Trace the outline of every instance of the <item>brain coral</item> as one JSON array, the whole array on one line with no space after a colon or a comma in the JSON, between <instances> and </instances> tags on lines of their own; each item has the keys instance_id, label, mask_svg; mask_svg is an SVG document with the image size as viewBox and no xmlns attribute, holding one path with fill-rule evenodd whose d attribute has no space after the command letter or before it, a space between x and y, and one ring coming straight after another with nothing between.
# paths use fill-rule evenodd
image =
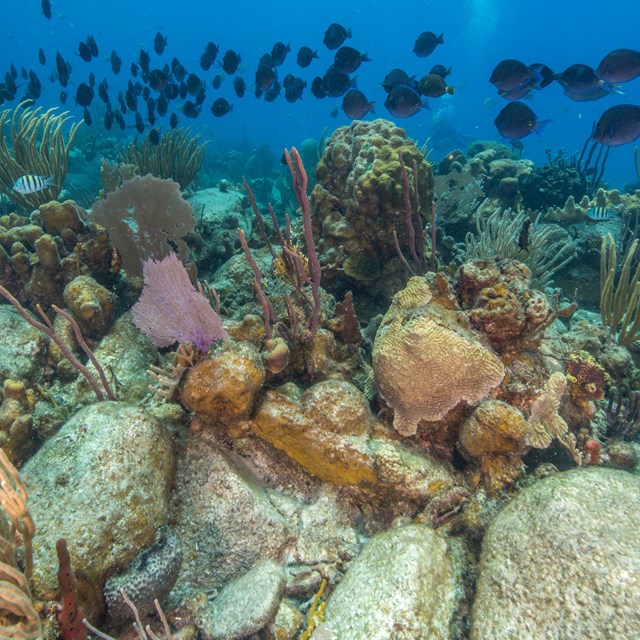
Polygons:
<instances>
[{"instance_id":1,"label":"brain coral","mask_svg":"<svg viewBox=\"0 0 640 640\"><path fill-rule=\"evenodd\" d=\"M483 398L503 380L504 368L497 356L480 342L472 331L464 329L451 314L440 309L427 282L423 278L413 277L406 288L395 295L376 335L373 352L373 366L375 379L379 393L394 410L394 428L402 435L416 434L418 423L422 420L433 421L442 419L448 412L462 401L474 404Z\"/></svg>"},{"instance_id":2,"label":"brain coral","mask_svg":"<svg viewBox=\"0 0 640 640\"><path fill-rule=\"evenodd\" d=\"M393 230L397 233L400 245L408 256L406 227L404 219L405 205L404 190L399 157L403 158L409 178L412 209L416 210L414 189L413 164L415 160L421 214L424 225L430 216L433 193L433 175L430 166L414 142L408 138L404 130L383 119L378 119L372 122L357 121L348 126L338 128L330 139L316 170L317 183L311 197L314 236L321 261L333 269L323 269L324 280L339 277L351 286L355 283L376 285L389 279L394 266L398 273L402 273L393 240Z\"/></svg>"}]
</instances>

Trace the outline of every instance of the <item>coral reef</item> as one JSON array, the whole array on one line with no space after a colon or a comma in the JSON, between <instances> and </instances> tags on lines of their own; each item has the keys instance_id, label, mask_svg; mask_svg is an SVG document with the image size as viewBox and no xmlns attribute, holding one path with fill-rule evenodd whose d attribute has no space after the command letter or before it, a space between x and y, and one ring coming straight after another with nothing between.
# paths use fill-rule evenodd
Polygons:
<instances>
[{"instance_id":1,"label":"coral reef","mask_svg":"<svg viewBox=\"0 0 640 640\"><path fill-rule=\"evenodd\" d=\"M76 276L90 276L101 284L111 286L119 274L120 266L107 232L89 223L87 213L71 201L45 203L28 218L12 214L0 217L0 284L13 293L19 300L35 310L37 303L47 310L52 305L65 306L63 290Z\"/></svg>"}]
</instances>

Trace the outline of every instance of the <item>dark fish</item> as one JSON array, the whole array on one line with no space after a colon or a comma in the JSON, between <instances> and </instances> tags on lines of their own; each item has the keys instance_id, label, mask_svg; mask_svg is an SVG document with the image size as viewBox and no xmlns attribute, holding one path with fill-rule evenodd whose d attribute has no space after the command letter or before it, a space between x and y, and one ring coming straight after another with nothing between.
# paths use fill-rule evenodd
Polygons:
<instances>
[{"instance_id":1,"label":"dark fish","mask_svg":"<svg viewBox=\"0 0 640 640\"><path fill-rule=\"evenodd\" d=\"M177 127L179 121L178 117L176 113L172 113L170 117L169 123L171 128L174 129Z\"/></svg>"},{"instance_id":2,"label":"dark fish","mask_svg":"<svg viewBox=\"0 0 640 640\"><path fill-rule=\"evenodd\" d=\"M390 93L396 86L405 85L415 89L417 84L413 76L410 77L403 69L396 68L387 73L386 75L381 84L381 85L386 92Z\"/></svg>"},{"instance_id":3,"label":"dark fish","mask_svg":"<svg viewBox=\"0 0 640 640\"><path fill-rule=\"evenodd\" d=\"M194 96L198 94L202 90L204 86L202 81L197 75L192 73L188 77L186 81L186 85L187 91L189 95Z\"/></svg>"},{"instance_id":4,"label":"dark fish","mask_svg":"<svg viewBox=\"0 0 640 640\"><path fill-rule=\"evenodd\" d=\"M26 68L22 66L21 71L21 77L25 80L29 79L28 78L28 72Z\"/></svg>"},{"instance_id":5,"label":"dark fish","mask_svg":"<svg viewBox=\"0 0 640 640\"><path fill-rule=\"evenodd\" d=\"M39 62L42 66L46 64L46 56L44 51L41 47L38 52L38 58Z\"/></svg>"},{"instance_id":6,"label":"dark fish","mask_svg":"<svg viewBox=\"0 0 640 640\"><path fill-rule=\"evenodd\" d=\"M178 83L183 81L187 74L185 67L179 62L177 58L173 58L171 65L171 70L175 79Z\"/></svg>"},{"instance_id":7,"label":"dark fish","mask_svg":"<svg viewBox=\"0 0 640 640\"><path fill-rule=\"evenodd\" d=\"M143 134L145 127L141 114L137 111L136 110L135 117L135 127L139 134Z\"/></svg>"},{"instance_id":8,"label":"dark fish","mask_svg":"<svg viewBox=\"0 0 640 640\"><path fill-rule=\"evenodd\" d=\"M427 31L420 34L416 40L412 51L419 57L422 58L429 56L439 44L443 44L444 42L442 32L438 37L434 32Z\"/></svg>"},{"instance_id":9,"label":"dark fish","mask_svg":"<svg viewBox=\"0 0 640 640\"><path fill-rule=\"evenodd\" d=\"M127 107L123 92L119 92L117 98L122 114L127 112Z\"/></svg>"},{"instance_id":10,"label":"dark fish","mask_svg":"<svg viewBox=\"0 0 640 640\"><path fill-rule=\"evenodd\" d=\"M154 113L156 104L155 100L151 97L150 97L146 100L148 111L149 115L150 114Z\"/></svg>"},{"instance_id":11,"label":"dark fish","mask_svg":"<svg viewBox=\"0 0 640 640\"><path fill-rule=\"evenodd\" d=\"M521 102L509 102L500 112L494 121L495 126L503 137L510 140L517 140L525 137L534 131L540 135L544 128L550 121L538 121L537 116L530 107Z\"/></svg>"},{"instance_id":12,"label":"dark fish","mask_svg":"<svg viewBox=\"0 0 640 640\"><path fill-rule=\"evenodd\" d=\"M164 94L160 94L157 100L156 105L156 109L159 116L162 117L166 116L168 108L168 102L167 98Z\"/></svg>"},{"instance_id":13,"label":"dark fish","mask_svg":"<svg viewBox=\"0 0 640 640\"><path fill-rule=\"evenodd\" d=\"M354 84L348 74L341 70L331 65L323 77L324 88L328 97L339 97L345 94Z\"/></svg>"},{"instance_id":14,"label":"dark fish","mask_svg":"<svg viewBox=\"0 0 640 640\"><path fill-rule=\"evenodd\" d=\"M160 140L160 136L159 132L157 128L153 128L149 133L148 137L149 137L150 144L153 146L157 146L158 145Z\"/></svg>"},{"instance_id":15,"label":"dark fish","mask_svg":"<svg viewBox=\"0 0 640 640\"><path fill-rule=\"evenodd\" d=\"M110 131L112 128L114 120L114 112L110 109L108 109L105 114L104 121L104 126L107 131Z\"/></svg>"},{"instance_id":16,"label":"dark fish","mask_svg":"<svg viewBox=\"0 0 640 640\"><path fill-rule=\"evenodd\" d=\"M92 54L88 44L85 42L80 42L78 46L78 54L84 62L90 62L92 58Z\"/></svg>"},{"instance_id":17,"label":"dark fish","mask_svg":"<svg viewBox=\"0 0 640 640\"><path fill-rule=\"evenodd\" d=\"M351 38L351 29L346 29L341 25L337 23L332 23L327 29L324 35L323 42L328 49L334 50L341 46L347 38Z\"/></svg>"},{"instance_id":18,"label":"dark fish","mask_svg":"<svg viewBox=\"0 0 640 640\"><path fill-rule=\"evenodd\" d=\"M111 68L113 73L116 75L118 75L121 69L122 61L115 50L113 50L110 57Z\"/></svg>"},{"instance_id":19,"label":"dark fish","mask_svg":"<svg viewBox=\"0 0 640 640\"><path fill-rule=\"evenodd\" d=\"M518 245L521 250L528 252L529 250L529 233L531 224L531 220L527 217L524 221L520 230L518 241Z\"/></svg>"},{"instance_id":20,"label":"dark fish","mask_svg":"<svg viewBox=\"0 0 640 640\"><path fill-rule=\"evenodd\" d=\"M555 75L553 71L546 65L542 63L534 63L529 65L529 71L532 77L533 83L533 88L540 90L544 88L554 81Z\"/></svg>"},{"instance_id":21,"label":"dark fish","mask_svg":"<svg viewBox=\"0 0 640 640\"><path fill-rule=\"evenodd\" d=\"M306 87L306 83L303 79L294 77L288 84L285 88L285 100L290 103L294 103L298 100L302 99L302 93L305 87Z\"/></svg>"},{"instance_id":22,"label":"dark fish","mask_svg":"<svg viewBox=\"0 0 640 640\"><path fill-rule=\"evenodd\" d=\"M260 64L255 75L255 81L256 91L265 92L271 88L276 79L276 72L272 67L265 64Z\"/></svg>"},{"instance_id":23,"label":"dark fish","mask_svg":"<svg viewBox=\"0 0 640 640\"><path fill-rule=\"evenodd\" d=\"M99 53L98 47L94 37L91 35L87 38L86 42L89 49L93 58L98 57Z\"/></svg>"},{"instance_id":24,"label":"dark fish","mask_svg":"<svg viewBox=\"0 0 640 640\"><path fill-rule=\"evenodd\" d=\"M531 92L533 88L530 84L525 84L508 91L500 90L498 92L502 98L512 101L519 100L523 98Z\"/></svg>"},{"instance_id":25,"label":"dark fish","mask_svg":"<svg viewBox=\"0 0 640 640\"><path fill-rule=\"evenodd\" d=\"M87 107L85 107L83 111L83 119L87 126L91 126L93 122L92 116L91 115Z\"/></svg>"},{"instance_id":26,"label":"dark fish","mask_svg":"<svg viewBox=\"0 0 640 640\"><path fill-rule=\"evenodd\" d=\"M137 111L137 96L129 90L127 90L124 97L126 105L130 111Z\"/></svg>"},{"instance_id":27,"label":"dark fish","mask_svg":"<svg viewBox=\"0 0 640 640\"><path fill-rule=\"evenodd\" d=\"M157 55L162 55L167 44L167 38L159 32L157 32L154 38L154 50Z\"/></svg>"},{"instance_id":28,"label":"dark fish","mask_svg":"<svg viewBox=\"0 0 640 640\"><path fill-rule=\"evenodd\" d=\"M631 49L617 49L607 54L599 64L595 71L596 74L599 78L608 83L618 83L630 81L640 76L640 51Z\"/></svg>"},{"instance_id":29,"label":"dark fish","mask_svg":"<svg viewBox=\"0 0 640 640\"><path fill-rule=\"evenodd\" d=\"M178 94L181 99L185 100L188 94L189 96L189 92L186 84L184 82L180 84Z\"/></svg>"},{"instance_id":30,"label":"dark fish","mask_svg":"<svg viewBox=\"0 0 640 640\"><path fill-rule=\"evenodd\" d=\"M176 99L179 95L180 90L179 85L173 82L170 82L165 89L164 95L167 100L172 100Z\"/></svg>"},{"instance_id":31,"label":"dark fish","mask_svg":"<svg viewBox=\"0 0 640 640\"><path fill-rule=\"evenodd\" d=\"M401 118L409 117L414 115L424 108L428 108L426 100L423 102L419 93L407 85L398 85L389 92L384 105L393 116Z\"/></svg>"},{"instance_id":32,"label":"dark fish","mask_svg":"<svg viewBox=\"0 0 640 640\"><path fill-rule=\"evenodd\" d=\"M65 91L61 91L59 97L60 102L64 105L66 103L68 96L67 92Z\"/></svg>"},{"instance_id":33,"label":"dark fish","mask_svg":"<svg viewBox=\"0 0 640 640\"><path fill-rule=\"evenodd\" d=\"M13 79L17 79L18 73L16 68L14 64L12 62L10 65L10 74Z\"/></svg>"},{"instance_id":34,"label":"dark fish","mask_svg":"<svg viewBox=\"0 0 640 640\"><path fill-rule=\"evenodd\" d=\"M25 99L37 100L41 97L41 83L39 79L35 73L31 69L28 74L28 80L27 89L25 95Z\"/></svg>"},{"instance_id":35,"label":"dark fish","mask_svg":"<svg viewBox=\"0 0 640 640\"><path fill-rule=\"evenodd\" d=\"M224 74L218 74L211 80L212 88L216 90L220 88L224 77Z\"/></svg>"},{"instance_id":36,"label":"dark fish","mask_svg":"<svg viewBox=\"0 0 640 640\"><path fill-rule=\"evenodd\" d=\"M505 59L498 63L494 69L488 81L495 85L498 90L507 92L517 88L531 84L531 72L528 66L519 60L511 59Z\"/></svg>"},{"instance_id":37,"label":"dark fish","mask_svg":"<svg viewBox=\"0 0 640 640\"><path fill-rule=\"evenodd\" d=\"M360 67L361 63L371 61L366 53L362 54L354 48L347 46L341 46L335 53L333 66L347 73L351 73L355 71Z\"/></svg>"},{"instance_id":38,"label":"dark fish","mask_svg":"<svg viewBox=\"0 0 640 640\"><path fill-rule=\"evenodd\" d=\"M259 64L260 65L264 64L270 67L274 67L273 61L270 53L265 53L260 57L258 65Z\"/></svg>"},{"instance_id":39,"label":"dark fish","mask_svg":"<svg viewBox=\"0 0 640 640\"><path fill-rule=\"evenodd\" d=\"M319 99L324 99L327 95L324 85L324 81L322 77L315 77L311 85L311 91L314 96Z\"/></svg>"},{"instance_id":40,"label":"dark fish","mask_svg":"<svg viewBox=\"0 0 640 640\"><path fill-rule=\"evenodd\" d=\"M281 91L281 86L280 84L276 79L271 86L265 93L265 102L271 102L275 101L278 96L280 95Z\"/></svg>"},{"instance_id":41,"label":"dark fish","mask_svg":"<svg viewBox=\"0 0 640 640\"><path fill-rule=\"evenodd\" d=\"M86 107L90 106L94 97L94 90L90 86L83 82L78 86L76 94L76 102L79 106Z\"/></svg>"},{"instance_id":42,"label":"dark fish","mask_svg":"<svg viewBox=\"0 0 640 640\"><path fill-rule=\"evenodd\" d=\"M138 75L138 65L137 67L136 63L132 62L130 66L130 70L131 74L133 77L137 77Z\"/></svg>"},{"instance_id":43,"label":"dark fish","mask_svg":"<svg viewBox=\"0 0 640 640\"><path fill-rule=\"evenodd\" d=\"M618 213L616 211L609 209L605 207L592 207L588 209L587 214L588 218L595 221L602 221L607 220L618 217Z\"/></svg>"},{"instance_id":44,"label":"dark fish","mask_svg":"<svg viewBox=\"0 0 640 640\"><path fill-rule=\"evenodd\" d=\"M561 73L556 75L555 78L565 91L566 96L576 99L575 96L580 96L580 94L592 94L596 88L605 90L604 96L611 91L611 86L606 83L598 77L593 69L589 65L578 63L570 66Z\"/></svg>"},{"instance_id":45,"label":"dark fish","mask_svg":"<svg viewBox=\"0 0 640 640\"><path fill-rule=\"evenodd\" d=\"M246 88L245 82L243 78L238 75L234 80L233 84L234 92L238 98L242 98L245 94Z\"/></svg>"},{"instance_id":46,"label":"dark fish","mask_svg":"<svg viewBox=\"0 0 640 640\"><path fill-rule=\"evenodd\" d=\"M91 88L94 88L96 84L96 80L95 75L93 72L90 72L89 76L88 83Z\"/></svg>"},{"instance_id":47,"label":"dark fish","mask_svg":"<svg viewBox=\"0 0 640 640\"><path fill-rule=\"evenodd\" d=\"M626 105L617 105L606 110L597 122L593 136L594 140L606 146L611 147L618 146L632 142L640 136L640 106Z\"/></svg>"},{"instance_id":48,"label":"dark fish","mask_svg":"<svg viewBox=\"0 0 640 640\"><path fill-rule=\"evenodd\" d=\"M119 125L120 130L124 131L125 129L125 122L122 113L118 111L114 112L114 118L115 122Z\"/></svg>"},{"instance_id":49,"label":"dark fish","mask_svg":"<svg viewBox=\"0 0 640 640\"><path fill-rule=\"evenodd\" d=\"M214 102L211 108L212 114L216 117L221 117L225 115L231 111L233 107L226 99L222 98L217 98Z\"/></svg>"},{"instance_id":50,"label":"dark fish","mask_svg":"<svg viewBox=\"0 0 640 640\"><path fill-rule=\"evenodd\" d=\"M103 79L98 86L98 96L106 105L110 105L110 101L108 93L108 87L107 80Z\"/></svg>"},{"instance_id":51,"label":"dark fish","mask_svg":"<svg viewBox=\"0 0 640 640\"><path fill-rule=\"evenodd\" d=\"M169 81L169 76L161 69L153 69L149 75L149 79L148 83L150 88L158 92L162 92L166 87Z\"/></svg>"},{"instance_id":52,"label":"dark fish","mask_svg":"<svg viewBox=\"0 0 640 640\"><path fill-rule=\"evenodd\" d=\"M448 86L443 77L437 74L430 73L424 76L418 83L418 91L425 97L437 98L445 94L454 95L454 87Z\"/></svg>"},{"instance_id":53,"label":"dark fish","mask_svg":"<svg viewBox=\"0 0 640 640\"><path fill-rule=\"evenodd\" d=\"M198 106L202 105L205 99L206 95L204 88L195 96L195 102Z\"/></svg>"},{"instance_id":54,"label":"dark fish","mask_svg":"<svg viewBox=\"0 0 640 640\"><path fill-rule=\"evenodd\" d=\"M183 106L183 113L185 117L192 118L196 118L200 113L201 109L198 105L191 101L186 101Z\"/></svg>"},{"instance_id":55,"label":"dark fish","mask_svg":"<svg viewBox=\"0 0 640 640\"><path fill-rule=\"evenodd\" d=\"M302 68L307 68L311 63L313 59L318 58L317 52L313 50L307 46L302 46L298 51L296 60L298 65Z\"/></svg>"},{"instance_id":56,"label":"dark fish","mask_svg":"<svg viewBox=\"0 0 640 640\"><path fill-rule=\"evenodd\" d=\"M329 114L331 118L337 118L339 114L339 110L336 108L334 108Z\"/></svg>"},{"instance_id":57,"label":"dark fish","mask_svg":"<svg viewBox=\"0 0 640 640\"><path fill-rule=\"evenodd\" d=\"M276 42L272 48L271 54L272 67L281 66L284 62L288 53L291 49L290 44L285 45L284 43L280 42Z\"/></svg>"},{"instance_id":58,"label":"dark fish","mask_svg":"<svg viewBox=\"0 0 640 640\"><path fill-rule=\"evenodd\" d=\"M223 70L229 75L233 75L237 70L239 64L241 60L241 58L239 54L232 50L227 50L224 55L222 65Z\"/></svg>"},{"instance_id":59,"label":"dark fish","mask_svg":"<svg viewBox=\"0 0 640 640\"><path fill-rule=\"evenodd\" d=\"M444 80L451 73L452 69L451 67L448 68L441 64L437 64L433 66L429 72L429 74L435 74L441 76Z\"/></svg>"},{"instance_id":60,"label":"dark fish","mask_svg":"<svg viewBox=\"0 0 640 640\"><path fill-rule=\"evenodd\" d=\"M209 70L216 58L219 51L219 47L214 43L210 41L206 46L205 50L200 57L200 64L201 68L205 71Z\"/></svg>"},{"instance_id":61,"label":"dark fish","mask_svg":"<svg viewBox=\"0 0 640 640\"><path fill-rule=\"evenodd\" d=\"M606 89L599 86L595 86L590 89L585 91L574 92L570 90L565 90L564 94L571 99L575 101L581 102L594 101L607 96L611 93L611 89Z\"/></svg>"},{"instance_id":62,"label":"dark fish","mask_svg":"<svg viewBox=\"0 0 640 640\"><path fill-rule=\"evenodd\" d=\"M344 96L342 104L342 109L347 116L352 119L360 119L365 116L368 112L375 113L374 106L374 102L369 102L363 92L357 89L350 89Z\"/></svg>"},{"instance_id":63,"label":"dark fish","mask_svg":"<svg viewBox=\"0 0 640 640\"><path fill-rule=\"evenodd\" d=\"M143 90L142 91L142 98L147 102L151 94L149 87L145 86Z\"/></svg>"},{"instance_id":64,"label":"dark fish","mask_svg":"<svg viewBox=\"0 0 640 640\"><path fill-rule=\"evenodd\" d=\"M149 53L145 50L141 49L139 55L139 62L140 68L144 71L148 72L150 64L150 57Z\"/></svg>"},{"instance_id":65,"label":"dark fish","mask_svg":"<svg viewBox=\"0 0 640 640\"><path fill-rule=\"evenodd\" d=\"M42 0L41 3L41 7L43 16L47 19L51 19L52 15L51 7L51 3L50 0Z\"/></svg>"}]
</instances>

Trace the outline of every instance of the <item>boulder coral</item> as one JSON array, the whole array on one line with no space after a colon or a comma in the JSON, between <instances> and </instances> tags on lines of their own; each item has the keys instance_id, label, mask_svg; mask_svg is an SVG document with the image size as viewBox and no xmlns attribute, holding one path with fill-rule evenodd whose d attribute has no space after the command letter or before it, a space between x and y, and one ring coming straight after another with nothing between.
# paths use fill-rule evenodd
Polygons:
<instances>
[{"instance_id":1,"label":"boulder coral","mask_svg":"<svg viewBox=\"0 0 640 640\"><path fill-rule=\"evenodd\" d=\"M443 418L462 401L472 405L486 397L504 378L504 367L499 358L480 341L480 336L464 326L467 321L463 313L446 309L439 305L427 281L415 276L409 282L406 288L395 295L391 306L384 317L375 338L373 352L374 377L379 393L394 411L394 428L401 434L407 436L415 434L420 420L435 421Z\"/></svg>"},{"instance_id":2,"label":"boulder coral","mask_svg":"<svg viewBox=\"0 0 640 640\"><path fill-rule=\"evenodd\" d=\"M333 280L341 280L346 288L355 286L381 289L390 298L389 293L402 285L403 272L393 240L393 231L397 234L400 247L406 247L408 237L404 217L406 209L400 159L402 155L409 178L411 207L417 209L415 200L419 200L419 211L425 225L430 215L433 196L433 177L431 167L413 141L409 139L404 131L387 120L378 119L373 122L357 121L348 126L338 128L329 140L325 151L316 168L317 183L310 198L313 229L316 246L323 269L325 286ZM415 161L417 175L412 175ZM414 192L415 182L418 186L418 195Z\"/></svg>"}]
</instances>

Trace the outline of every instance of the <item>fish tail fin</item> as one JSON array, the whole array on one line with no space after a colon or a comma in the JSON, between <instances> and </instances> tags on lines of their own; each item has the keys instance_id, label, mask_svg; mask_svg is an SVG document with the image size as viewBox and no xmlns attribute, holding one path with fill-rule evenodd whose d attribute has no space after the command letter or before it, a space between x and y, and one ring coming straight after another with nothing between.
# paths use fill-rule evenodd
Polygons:
<instances>
[{"instance_id":1,"label":"fish tail fin","mask_svg":"<svg viewBox=\"0 0 640 640\"><path fill-rule=\"evenodd\" d=\"M350 79L349 86L351 88L357 89L357 81L359 76L354 76L354 77Z\"/></svg>"},{"instance_id":2,"label":"fish tail fin","mask_svg":"<svg viewBox=\"0 0 640 640\"><path fill-rule=\"evenodd\" d=\"M446 89L446 93L448 93L450 95L454 95L455 89L453 86L447 86Z\"/></svg>"},{"instance_id":3,"label":"fish tail fin","mask_svg":"<svg viewBox=\"0 0 640 640\"><path fill-rule=\"evenodd\" d=\"M347 38L351 38L352 36L352 32L351 28L347 28L349 29L346 29L346 36Z\"/></svg>"},{"instance_id":4,"label":"fish tail fin","mask_svg":"<svg viewBox=\"0 0 640 640\"><path fill-rule=\"evenodd\" d=\"M444 34L442 33L438 36L437 40L438 44L444 44Z\"/></svg>"},{"instance_id":5,"label":"fish tail fin","mask_svg":"<svg viewBox=\"0 0 640 640\"><path fill-rule=\"evenodd\" d=\"M544 131L546 128L552 121L551 119L545 119L547 120L538 121L536 124L535 131L538 136L542 139L544 136Z\"/></svg>"},{"instance_id":6,"label":"fish tail fin","mask_svg":"<svg viewBox=\"0 0 640 640\"><path fill-rule=\"evenodd\" d=\"M426 110L431 110L430 108L429 101L425 99L421 103L421 108L425 109Z\"/></svg>"},{"instance_id":7,"label":"fish tail fin","mask_svg":"<svg viewBox=\"0 0 640 640\"><path fill-rule=\"evenodd\" d=\"M43 186L55 186L55 178L54 176L50 176L44 181Z\"/></svg>"},{"instance_id":8,"label":"fish tail fin","mask_svg":"<svg viewBox=\"0 0 640 640\"><path fill-rule=\"evenodd\" d=\"M373 102L368 103L367 107L369 112L375 115L375 101L371 101Z\"/></svg>"}]
</instances>

